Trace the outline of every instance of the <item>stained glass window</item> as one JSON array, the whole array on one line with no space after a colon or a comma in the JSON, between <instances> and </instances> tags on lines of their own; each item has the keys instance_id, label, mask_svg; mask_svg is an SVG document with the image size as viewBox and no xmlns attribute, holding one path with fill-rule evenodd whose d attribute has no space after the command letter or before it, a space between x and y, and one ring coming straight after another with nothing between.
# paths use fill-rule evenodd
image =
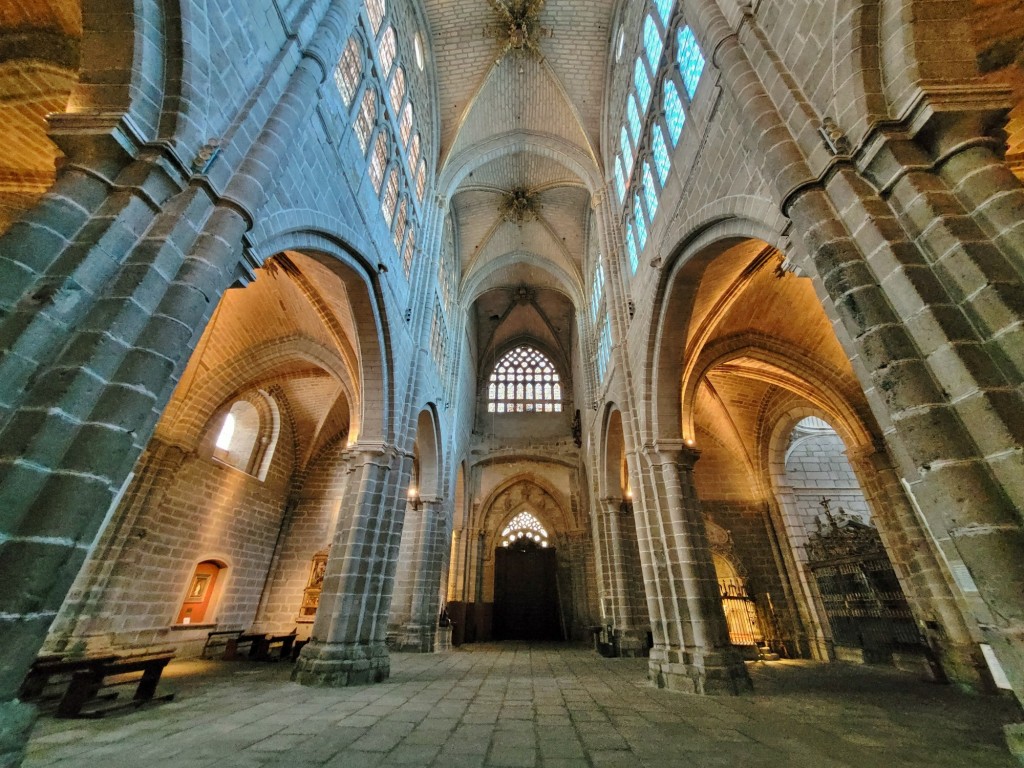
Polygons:
<instances>
[{"instance_id":1,"label":"stained glass window","mask_svg":"<svg viewBox=\"0 0 1024 768\"><path fill-rule=\"evenodd\" d=\"M655 166L657 170L660 183L664 187L670 170L671 162L664 136L664 131L660 125L654 124L651 130L652 139L651 143Z\"/></svg>"},{"instance_id":2,"label":"stained glass window","mask_svg":"<svg viewBox=\"0 0 1024 768\"><path fill-rule=\"evenodd\" d=\"M650 166L649 162L645 161L643 165L643 172L642 176L644 196L651 222L657 214L658 204L658 193Z\"/></svg>"},{"instance_id":3,"label":"stained glass window","mask_svg":"<svg viewBox=\"0 0 1024 768\"><path fill-rule=\"evenodd\" d=\"M403 146L408 147L412 129L413 117L412 105L410 101L406 105L403 111L400 123L400 132L402 139Z\"/></svg>"},{"instance_id":4,"label":"stained glass window","mask_svg":"<svg viewBox=\"0 0 1024 768\"><path fill-rule=\"evenodd\" d=\"M647 228L646 223L641 206L639 194L635 194L633 201L634 222L637 241L637 250L642 252L646 245L647 239Z\"/></svg>"},{"instance_id":5,"label":"stained glass window","mask_svg":"<svg viewBox=\"0 0 1024 768\"><path fill-rule=\"evenodd\" d=\"M657 10L663 25L667 26L670 15L674 4L674 0L654 0L654 4Z\"/></svg>"},{"instance_id":6,"label":"stained glass window","mask_svg":"<svg viewBox=\"0 0 1024 768\"><path fill-rule=\"evenodd\" d=\"M692 99L695 93L697 86L705 65L705 61L692 31L688 25L677 32L677 62L687 94Z\"/></svg>"},{"instance_id":7,"label":"stained glass window","mask_svg":"<svg viewBox=\"0 0 1024 768\"><path fill-rule=\"evenodd\" d=\"M620 202L624 199L625 189L625 183L623 174L621 157L616 156L614 175L617 194Z\"/></svg>"},{"instance_id":8,"label":"stained glass window","mask_svg":"<svg viewBox=\"0 0 1024 768\"><path fill-rule=\"evenodd\" d=\"M363 153L365 154L367 150L370 136L374 126L376 116L377 102L375 89L368 87L365 91L361 102L359 114L354 126L355 132Z\"/></svg>"},{"instance_id":9,"label":"stained glass window","mask_svg":"<svg viewBox=\"0 0 1024 768\"><path fill-rule=\"evenodd\" d=\"M626 243L631 271L634 275L638 267L638 256L634 233L634 226L631 221L627 228L626 239Z\"/></svg>"},{"instance_id":10,"label":"stained glass window","mask_svg":"<svg viewBox=\"0 0 1024 768\"><path fill-rule=\"evenodd\" d=\"M403 253L403 267L406 278L410 276L414 252L415 244L415 228L410 226Z\"/></svg>"},{"instance_id":11,"label":"stained glass window","mask_svg":"<svg viewBox=\"0 0 1024 768\"><path fill-rule=\"evenodd\" d=\"M395 245L396 251L400 251L404 241L408 213L407 206L408 199L403 197L399 205L395 219L393 235L393 241Z\"/></svg>"},{"instance_id":12,"label":"stained glass window","mask_svg":"<svg viewBox=\"0 0 1024 768\"><path fill-rule=\"evenodd\" d=\"M370 177L376 193L380 194L383 179L384 171L386 167L388 155L387 146L387 136L382 130L378 135L374 148L370 164L369 171Z\"/></svg>"},{"instance_id":13,"label":"stained glass window","mask_svg":"<svg viewBox=\"0 0 1024 768\"><path fill-rule=\"evenodd\" d=\"M640 117L636 102L635 96L631 93L628 98L627 113L627 124L629 128L631 137L634 145L638 143L641 126Z\"/></svg>"},{"instance_id":14,"label":"stained glass window","mask_svg":"<svg viewBox=\"0 0 1024 768\"><path fill-rule=\"evenodd\" d=\"M417 171L416 186L417 197L421 202L424 196L426 181L426 165L424 160L421 160Z\"/></svg>"},{"instance_id":15,"label":"stained glass window","mask_svg":"<svg viewBox=\"0 0 1024 768\"><path fill-rule=\"evenodd\" d=\"M351 106L359 84L362 71L362 57L357 39L353 36L349 40L345 50L334 72L334 80L346 108Z\"/></svg>"},{"instance_id":16,"label":"stained glass window","mask_svg":"<svg viewBox=\"0 0 1024 768\"><path fill-rule=\"evenodd\" d=\"M595 362L596 374L598 382L604 381L610 359L610 354L611 342L610 325L606 314L602 319L600 328L598 332L597 351Z\"/></svg>"},{"instance_id":17,"label":"stained glass window","mask_svg":"<svg viewBox=\"0 0 1024 768\"><path fill-rule=\"evenodd\" d=\"M637 58L634 70L634 83L636 90L642 109L646 111L649 105L651 97L651 83L642 59Z\"/></svg>"},{"instance_id":18,"label":"stained glass window","mask_svg":"<svg viewBox=\"0 0 1024 768\"><path fill-rule=\"evenodd\" d=\"M392 168L381 205L382 212L389 227L391 226L394 218L397 201L399 183L398 172L396 168Z\"/></svg>"},{"instance_id":19,"label":"stained glass window","mask_svg":"<svg viewBox=\"0 0 1024 768\"><path fill-rule=\"evenodd\" d=\"M404 99L406 87L406 79L404 67L399 66L395 74L390 87L390 94L391 104L395 114L397 114Z\"/></svg>"},{"instance_id":20,"label":"stained glass window","mask_svg":"<svg viewBox=\"0 0 1024 768\"><path fill-rule=\"evenodd\" d=\"M366 5L367 12L374 34L378 33L386 11L385 0L367 0Z\"/></svg>"},{"instance_id":21,"label":"stained glass window","mask_svg":"<svg viewBox=\"0 0 1024 768\"><path fill-rule=\"evenodd\" d=\"M632 148L629 142L625 126L622 126L620 133L620 146L622 154L623 163L627 174L632 170L633 160Z\"/></svg>"},{"instance_id":22,"label":"stained glass window","mask_svg":"<svg viewBox=\"0 0 1024 768\"><path fill-rule=\"evenodd\" d=\"M656 25L652 16L648 15L645 20L644 27L644 44L648 61L652 72L657 72L664 45L661 34Z\"/></svg>"},{"instance_id":23,"label":"stained glass window","mask_svg":"<svg viewBox=\"0 0 1024 768\"><path fill-rule=\"evenodd\" d=\"M679 94L674 82L666 80L664 88L663 103L666 121L669 131L669 136L673 146L677 145L685 122L685 116Z\"/></svg>"},{"instance_id":24,"label":"stained glass window","mask_svg":"<svg viewBox=\"0 0 1024 768\"><path fill-rule=\"evenodd\" d=\"M599 253L595 264L591 294L591 317L596 321L597 316L603 295L604 281L603 258Z\"/></svg>"},{"instance_id":25,"label":"stained glass window","mask_svg":"<svg viewBox=\"0 0 1024 768\"><path fill-rule=\"evenodd\" d=\"M527 511L521 511L505 527L501 534L503 547L507 547L519 540L527 540L545 548L549 546L548 532L534 515Z\"/></svg>"},{"instance_id":26,"label":"stained glass window","mask_svg":"<svg viewBox=\"0 0 1024 768\"><path fill-rule=\"evenodd\" d=\"M396 40L393 27L389 26L386 30L382 38L378 48L378 52L383 73L385 78L389 75L393 64L396 52Z\"/></svg>"},{"instance_id":27,"label":"stained glass window","mask_svg":"<svg viewBox=\"0 0 1024 768\"><path fill-rule=\"evenodd\" d=\"M419 160L420 146L420 136L418 133L413 137L409 152L409 165L410 169L414 168Z\"/></svg>"},{"instance_id":28,"label":"stained glass window","mask_svg":"<svg viewBox=\"0 0 1024 768\"><path fill-rule=\"evenodd\" d=\"M560 378L553 364L542 352L530 346L524 345L510 350L496 363L489 379L488 396L488 413L562 412L562 398Z\"/></svg>"}]
</instances>

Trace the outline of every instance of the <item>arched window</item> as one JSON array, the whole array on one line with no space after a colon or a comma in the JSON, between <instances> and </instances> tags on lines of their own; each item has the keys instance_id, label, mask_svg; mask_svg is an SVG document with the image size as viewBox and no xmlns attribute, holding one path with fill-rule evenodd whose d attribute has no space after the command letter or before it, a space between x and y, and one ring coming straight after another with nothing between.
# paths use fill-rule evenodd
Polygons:
<instances>
[{"instance_id":1,"label":"arched window","mask_svg":"<svg viewBox=\"0 0 1024 768\"><path fill-rule=\"evenodd\" d=\"M688 25L677 32L677 62L687 94L692 99L695 93L697 85L705 65L705 61L692 31Z\"/></svg>"},{"instance_id":2,"label":"arched window","mask_svg":"<svg viewBox=\"0 0 1024 768\"><path fill-rule=\"evenodd\" d=\"M652 17L648 15L645 20L644 27L644 45L648 61L650 65L652 72L657 72L660 59L664 48L664 44L660 33Z\"/></svg>"},{"instance_id":3,"label":"arched window","mask_svg":"<svg viewBox=\"0 0 1024 768\"><path fill-rule=\"evenodd\" d=\"M625 189L625 183L622 165L622 160L621 156L617 156L615 162L615 181L617 194L620 202L624 199Z\"/></svg>"},{"instance_id":4,"label":"arched window","mask_svg":"<svg viewBox=\"0 0 1024 768\"><path fill-rule=\"evenodd\" d=\"M488 411L497 413L530 412L562 412L562 395L559 375L550 360L538 350L530 346L524 345L510 350L496 364L491 374L488 389Z\"/></svg>"},{"instance_id":5,"label":"arched window","mask_svg":"<svg viewBox=\"0 0 1024 768\"><path fill-rule=\"evenodd\" d=\"M402 114L399 127L403 145L404 147L408 147L413 125L413 115L412 102L406 104Z\"/></svg>"},{"instance_id":6,"label":"arched window","mask_svg":"<svg viewBox=\"0 0 1024 768\"><path fill-rule=\"evenodd\" d=\"M369 174L376 193L380 194L383 181L383 177L387 162L388 157L387 146L387 136L382 130L378 135L374 148L369 168Z\"/></svg>"},{"instance_id":7,"label":"arched window","mask_svg":"<svg viewBox=\"0 0 1024 768\"><path fill-rule=\"evenodd\" d=\"M549 547L549 540L548 533L538 519L531 513L526 510L517 514L501 532L502 539L501 546L507 547L518 540L527 539L544 548Z\"/></svg>"},{"instance_id":8,"label":"arched window","mask_svg":"<svg viewBox=\"0 0 1024 768\"><path fill-rule=\"evenodd\" d=\"M184 599L175 622L179 625L214 623L213 611L218 590L218 582L223 583L223 571L227 569L223 564L212 560L207 560L197 564L194 570Z\"/></svg>"},{"instance_id":9,"label":"arched window","mask_svg":"<svg viewBox=\"0 0 1024 768\"><path fill-rule=\"evenodd\" d=\"M654 0L654 4L661 19L663 25L667 26L675 0Z\"/></svg>"},{"instance_id":10,"label":"arched window","mask_svg":"<svg viewBox=\"0 0 1024 768\"><path fill-rule=\"evenodd\" d=\"M674 82L669 80L665 82L663 98L663 104L671 141L674 147L678 143L685 121L685 115L677 88Z\"/></svg>"},{"instance_id":11,"label":"arched window","mask_svg":"<svg viewBox=\"0 0 1024 768\"><path fill-rule=\"evenodd\" d=\"M225 416L215 442L213 454L215 458L235 468L250 473L253 458L260 436L260 416L256 407L248 401L240 400L235 402Z\"/></svg>"},{"instance_id":12,"label":"arched window","mask_svg":"<svg viewBox=\"0 0 1024 768\"><path fill-rule=\"evenodd\" d=\"M397 168L392 168L382 202L381 206L382 212L389 227L392 225L394 217L397 202L399 183Z\"/></svg>"},{"instance_id":13,"label":"arched window","mask_svg":"<svg viewBox=\"0 0 1024 768\"><path fill-rule=\"evenodd\" d=\"M641 127L641 123L640 116L636 101L635 95L630 94L627 103L627 124L629 128L630 136L634 145L638 144Z\"/></svg>"},{"instance_id":14,"label":"arched window","mask_svg":"<svg viewBox=\"0 0 1024 768\"><path fill-rule=\"evenodd\" d=\"M367 0L366 5L367 12L373 31L375 35L379 32L386 10L385 0Z\"/></svg>"},{"instance_id":15,"label":"arched window","mask_svg":"<svg viewBox=\"0 0 1024 768\"><path fill-rule=\"evenodd\" d=\"M350 107L359 84L362 71L362 57L357 39L354 35L349 40L345 50L334 72L335 83L346 107Z\"/></svg>"},{"instance_id":16,"label":"arched window","mask_svg":"<svg viewBox=\"0 0 1024 768\"><path fill-rule=\"evenodd\" d=\"M426 165L424 160L421 160L417 172L416 187L417 197L421 202L424 195L426 183Z\"/></svg>"},{"instance_id":17,"label":"arched window","mask_svg":"<svg viewBox=\"0 0 1024 768\"><path fill-rule=\"evenodd\" d=\"M639 264L637 248L635 240L634 227L633 222L630 222L627 227L626 241L627 249L631 271L635 273Z\"/></svg>"},{"instance_id":18,"label":"arched window","mask_svg":"<svg viewBox=\"0 0 1024 768\"><path fill-rule=\"evenodd\" d=\"M651 83L642 59L638 58L635 65L634 72L634 83L639 100L643 111L646 111L650 103L651 95Z\"/></svg>"},{"instance_id":19,"label":"arched window","mask_svg":"<svg viewBox=\"0 0 1024 768\"><path fill-rule=\"evenodd\" d=\"M620 146L625 170L627 175L632 171L633 161L633 157L632 148L628 139L625 125L620 130Z\"/></svg>"},{"instance_id":20,"label":"arched window","mask_svg":"<svg viewBox=\"0 0 1024 768\"><path fill-rule=\"evenodd\" d=\"M403 253L403 265L405 276L408 278L411 272L412 263L414 254L415 242L415 228L410 226Z\"/></svg>"},{"instance_id":21,"label":"arched window","mask_svg":"<svg viewBox=\"0 0 1024 768\"><path fill-rule=\"evenodd\" d=\"M377 101L375 88L367 88L363 96L358 117L355 123L354 129L362 151L365 154L367 150L371 133L375 122Z\"/></svg>"},{"instance_id":22,"label":"arched window","mask_svg":"<svg viewBox=\"0 0 1024 768\"><path fill-rule=\"evenodd\" d=\"M409 166L410 170L415 167L419 159L420 147L420 135L417 133L412 140L409 151Z\"/></svg>"},{"instance_id":23,"label":"arched window","mask_svg":"<svg viewBox=\"0 0 1024 768\"><path fill-rule=\"evenodd\" d=\"M651 143L655 166L657 170L660 183L664 187L669 173L671 162L664 136L664 131L660 125L654 124L651 130Z\"/></svg>"},{"instance_id":24,"label":"arched window","mask_svg":"<svg viewBox=\"0 0 1024 768\"><path fill-rule=\"evenodd\" d=\"M395 220L393 239L395 245L396 251L400 251L402 247L404 240L407 221L407 205L408 199L403 197L399 205Z\"/></svg>"},{"instance_id":25,"label":"arched window","mask_svg":"<svg viewBox=\"0 0 1024 768\"><path fill-rule=\"evenodd\" d=\"M637 250L641 252L644 250L647 240L647 228L643 213L641 206L639 194L635 194L633 201L633 209L635 230L637 241Z\"/></svg>"},{"instance_id":26,"label":"arched window","mask_svg":"<svg viewBox=\"0 0 1024 768\"><path fill-rule=\"evenodd\" d=\"M404 99L406 88L406 82L405 71L403 67L399 66L395 74L390 87L390 91L391 103L395 113L397 114Z\"/></svg>"},{"instance_id":27,"label":"arched window","mask_svg":"<svg viewBox=\"0 0 1024 768\"><path fill-rule=\"evenodd\" d=\"M642 178L644 197L651 222L656 215L658 207L658 193L654 181L653 175L648 161L644 161L643 166Z\"/></svg>"},{"instance_id":28,"label":"arched window","mask_svg":"<svg viewBox=\"0 0 1024 768\"><path fill-rule=\"evenodd\" d=\"M389 26L386 30L381 40L378 50L382 71L382 77L387 78L391 71L394 61L396 53L396 40L393 27Z\"/></svg>"}]
</instances>

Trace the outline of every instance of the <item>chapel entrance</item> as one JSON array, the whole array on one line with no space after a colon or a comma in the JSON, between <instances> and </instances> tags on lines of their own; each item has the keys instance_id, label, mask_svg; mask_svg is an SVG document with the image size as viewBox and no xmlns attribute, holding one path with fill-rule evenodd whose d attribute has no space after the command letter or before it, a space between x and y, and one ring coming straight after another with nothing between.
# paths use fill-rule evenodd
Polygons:
<instances>
[{"instance_id":1,"label":"chapel entrance","mask_svg":"<svg viewBox=\"0 0 1024 768\"><path fill-rule=\"evenodd\" d=\"M561 626L559 609L556 553L554 549L542 547L532 540L519 540L510 545L497 548L495 555L495 573L493 635L496 640L558 641L566 639Z\"/></svg>"}]
</instances>

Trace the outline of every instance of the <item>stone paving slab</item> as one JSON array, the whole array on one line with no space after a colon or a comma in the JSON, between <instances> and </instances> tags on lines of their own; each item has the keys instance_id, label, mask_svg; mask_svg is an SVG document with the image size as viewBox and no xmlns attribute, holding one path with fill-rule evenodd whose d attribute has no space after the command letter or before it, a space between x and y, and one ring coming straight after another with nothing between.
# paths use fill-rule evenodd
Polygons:
<instances>
[{"instance_id":1,"label":"stone paving slab","mask_svg":"<svg viewBox=\"0 0 1024 768\"><path fill-rule=\"evenodd\" d=\"M1016 765L1003 744L1001 725L1021 718L1015 704L1006 699L965 694L953 687L930 684L890 668L790 662L750 664L756 693L741 697L698 697L656 689L647 682L645 659L603 659L588 649L554 645L496 644L472 646L440 655L392 654L392 677L381 685L336 689L307 688L290 682L288 665L188 661L170 664L161 688L178 693L173 702L93 721L41 718L30 742L25 767L189 768L349 768L401 766L460 768L802 768L1010 768Z\"/></svg>"}]
</instances>

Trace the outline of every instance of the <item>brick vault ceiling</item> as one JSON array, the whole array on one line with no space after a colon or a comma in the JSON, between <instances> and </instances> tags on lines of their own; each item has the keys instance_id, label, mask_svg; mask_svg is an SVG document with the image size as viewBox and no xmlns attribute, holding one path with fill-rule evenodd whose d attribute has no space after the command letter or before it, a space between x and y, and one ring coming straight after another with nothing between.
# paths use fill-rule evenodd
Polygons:
<instances>
[{"instance_id":1,"label":"brick vault ceiling","mask_svg":"<svg viewBox=\"0 0 1024 768\"><path fill-rule=\"evenodd\" d=\"M457 188L444 190L451 202L457 257L464 280L472 273L484 273L490 287L511 279L538 285L561 283L560 290L569 293L566 275L579 285L589 208L589 194L578 175L540 150L541 145L566 147L596 169L598 164L601 119L613 7L611 0L547 0L538 18L543 31L537 43L544 58L512 51L495 61L503 46L490 34L500 18L487 0L425 0L431 32L441 114L441 168L466 168ZM538 210L521 223L504 221L499 210L504 194L518 187L534 194Z\"/></svg>"}]
</instances>

